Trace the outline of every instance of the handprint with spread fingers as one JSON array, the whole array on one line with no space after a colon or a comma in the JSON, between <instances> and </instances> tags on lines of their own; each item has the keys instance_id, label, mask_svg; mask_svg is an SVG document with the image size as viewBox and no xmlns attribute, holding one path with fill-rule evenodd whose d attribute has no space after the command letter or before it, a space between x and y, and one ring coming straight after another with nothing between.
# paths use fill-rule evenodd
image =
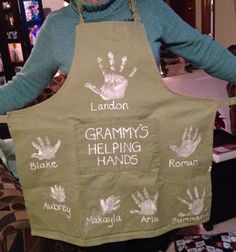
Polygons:
<instances>
[{"instance_id":1,"label":"handprint with spread fingers","mask_svg":"<svg viewBox=\"0 0 236 252\"><path fill-rule=\"evenodd\" d=\"M187 195L188 195L191 202L188 202L188 201L184 199L178 198L181 202L187 205L188 205L189 212L185 214L183 213L179 213L179 217L183 217L192 215L196 216L200 214L202 211L204 207L205 189L204 190L201 197L199 197L199 195L197 187L195 185L194 190L194 194L193 196L188 188L187 191Z\"/></svg>"},{"instance_id":2,"label":"handprint with spread fingers","mask_svg":"<svg viewBox=\"0 0 236 252\"><path fill-rule=\"evenodd\" d=\"M104 82L100 88L98 88L94 85L90 83L85 83L85 87L90 89L95 93L99 95L100 95L103 100L114 100L123 98L125 95L125 91L128 85L128 79L123 76L122 73L125 67L126 61L127 63L127 58L126 56L122 57L121 62L120 69L116 72L115 65L115 61L114 56L112 52L108 52L108 57L110 65L110 70L108 74L104 69L103 62L102 58L98 57L97 60L99 67L101 70L104 78ZM137 67L134 67L132 72L127 77L132 78L136 72L137 71Z\"/></svg>"},{"instance_id":3,"label":"handprint with spread fingers","mask_svg":"<svg viewBox=\"0 0 236 252\"><path fill-rule=\"evenodd\" d=\"M42 138L38 137L38 139L37 137L38 143L34 142L32 142L33 147L38 150L38 152L31 155L32 158L36 158L40 160L49 160L55 158L55 154L56 154L61 145L61 141L59 140L58 139L56 143L53 147L53 144L52 146L49 139L46 135L45 139L45 143Z\"/></svg>"},{"instance_id":4,"label":"handprint with spread fingers","mask_svg":"<svg viewBox=\"0 0 236 252\"><path fill-rule=\"evenodd\" d=\"M59 185L60 186L55 185L51 187L51 192L50 196L54 199L61 203L65 201L66 195L65 197L65 192L63 187Z\"/></svg>"},{"instance_id":5,"label":"handprint with spread fingers","mask_svg":"<svg viewBox=\"0 0 236 252\"><path fill-rule=\"evenodd\" d=\"M109 197L106 200L102 199L100 200L100 204L102 211L102 215L109 214L117 210L120 206L120 201L119 197L117 197L113 195Z\"/></svg>"},{"instance_id":6,"label":"handprint with spread fingers","mask_svg":"<svg viewBox=\"0 0 236 252\"><path fill-rule=\"evenodd\" d=\"M170 145L170 149L174 151L178 157L188 157L195 152L195 150L200 142L201 140L201 135L198 134L198 127L195 131L193 135L192 134L193 129L192 126L189 129L187 128L186 127L182 136L182 142L179 146L175 145Z\"/></svg>"},{"instance_id":7,"label":"handprint with spread fingers","mask_svg":"<svg viewBox=\"0 0 236 252\"><path fill-rule=\"evenodd\" d=\"M131 214L135 214L146 215L146 216L155 214L157 210L157 205L156 207L158 196L158 191L155 195L153 199L152 200L146 188L144 188L143 193L143 194L138 191L137 190L136 194L132 194L132 197L133 199L140 209L141 210L131 210L130 212Z\"/></svg>"}]
</instances>

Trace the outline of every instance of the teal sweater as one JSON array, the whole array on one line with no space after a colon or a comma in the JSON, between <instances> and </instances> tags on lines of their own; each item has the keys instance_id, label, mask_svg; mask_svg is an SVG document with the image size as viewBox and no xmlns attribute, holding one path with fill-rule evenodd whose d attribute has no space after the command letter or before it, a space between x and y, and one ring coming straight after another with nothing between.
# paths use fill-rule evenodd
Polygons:
<instances>
[{"instance_id":1,"label":"teal sweater","mask_svg":"<svg viewBox=\"0 0 236 252\"><path fill-rule=\"evenodd\" d=\"M75 36L75 27L78 23L80 19L76 4L76 0L72 0L70 5L52 13L48 16L41 29L36 45L21 72L5 85L0 87L0 115L9 111L21 108L26 104L33 100L46 87L50 80L59 69L67 75L70 69L73 55ZM167 45L171 51L216 77L236 83L236 57L207 36L204 36L181 20L163 0L137 0L137 5L154 56L158 62L159 49L161 42ZM94 22L114 20L114 21L127 20L132 18L128 5L128 0L107 0L102 4L86 4L83 14L85 22Z\"/></svg>"}]
</instances>

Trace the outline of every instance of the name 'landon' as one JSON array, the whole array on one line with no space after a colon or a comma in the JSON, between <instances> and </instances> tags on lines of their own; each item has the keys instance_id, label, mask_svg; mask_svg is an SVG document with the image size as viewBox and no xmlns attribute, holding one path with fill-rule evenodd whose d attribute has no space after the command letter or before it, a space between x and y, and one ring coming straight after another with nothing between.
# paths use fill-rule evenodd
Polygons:
<instances>
[{"instance_id":1,"label":"name 'landon'","mask_svg":"<svg viewBox=\"0 0 236 252\"><path fill-rule=\"evenodd\" d=\"M113 100L111 103L107 103L95 105L91 102L90 105L91 112L104 111L111 110L109 111L117 110L122 111L129 110L129 108L128 103L118 103Z\"/></svg>"}]
</instances>

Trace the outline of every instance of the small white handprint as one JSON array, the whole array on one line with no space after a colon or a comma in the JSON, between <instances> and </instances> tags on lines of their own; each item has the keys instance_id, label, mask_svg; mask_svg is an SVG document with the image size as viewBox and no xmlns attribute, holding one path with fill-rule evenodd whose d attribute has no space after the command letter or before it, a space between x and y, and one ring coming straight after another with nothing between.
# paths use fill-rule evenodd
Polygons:
<instances>
[{"instance_id":1,"label":"small white handprint","mask_svg":"<svg viewBox=\"0 0 236 252\"><path fill-rule=\"evenodd\" d=\"M66 196L65 195L64 188L63 188L59 185L60 186L54 185L54 187L51 187L51 192L50 196L54 199L61 203L65 201Z\"/></svg>"},{"instance_id":2,"label":"small white handprint","mask_svg":"<svg viewBox=\"0 0 236 252\"><path fill-rule=\"evenodd\" d=\"M195 197L191 194L189 189L187 189L187 194L192 202L191 203L183 199L179 198L178 199L183 203L188 205L189 213L183 214L185 213L179 213L179 217L183 217L192 215L196 216L200 214L202 211L204 207L205 189L205 187L202 196L199 198L198 190L197 187L194 187L194 188Z\"/></svg>"},{"instance_id":3,"label":"small white handprint","mask_svg":"<svg viewBox=\"0 0 236 252\"><path fill-rule=\"evenodd\" d=\"M40 160L46 159L47 160L55 158L55 155L60 147L61 143L61 142L59 139L57 142L54 146L52 146L47 136L45 138L45 144L44 141L39 137L37 138L38 142L39 143L32 142L32 144L38 151L38 153L34 153L30 156L33 158L36 158Z\"/></svg>"},{"instance_id":4,"label":"small white handprint","mask_svg":"<svg viewBox=\"0 0 236 252\"><path fill-rule=\"evenodd\" d=\"M157 210L156 203L157 203L158 195L158 191L155 195L153 200L151 200L150 196L146 188L144 188L143 193L143 195L138 191L137 190L136 195L132 194L132 197L133 199L140 209L141 210L132 210L129 212L133 214L150 215L154 215Z\"/></svg>"},{"instance_id":5,"label":"small white handprint","mask_svg":"<svg viewBox=\"0 0 236 252\"><path fill-rule=\"evenodd\" d=\"M195 152L196 147L197 147L201 140L201 135L198 135L198 127L195 131L194 135L192 136L191 136L193 128L192 129L192 125L189 129L187 128L186 127L182 136L182 142L180 146L174 145L170 145L170 149L174 151L177 155L179 157L188 157Z\"/></svg>"},{"instance_id":6,"label":"small white handprint","mask_svg":"<svg viewBox=\"0 0 236 252\"><path fill-rule=\"evenodd\" d=\"M117 197L113 195L109 197L105 200L103 199L100 200L100 204L102 211L102 215L110 214L111 213L117 210L120 206L120 201L119 197Z\"/></svg>"},{"instance_id":7,"label":"small white handprint","mask_svg":"<svg viewBox=\"0 0 236 252\"><path fill-rule=\"evenodd\" d=\"M127 59L125 55L122 59L121 65L118 73L115 73L115 69L114 65L115 63L114 56L112 52L108 52L108 57L110 65L110 73L106 73L103 66L102 62L102 58L98 57L97 60L99 66L101 70L104 77L104 84L99 88L98 88L94 85L90 83L85 83L85 87L90 89L97 94L98 94L105 100L111 100L120 99L124 97L126 88L127 88L128 84L128 79L121 75L122 71L123 72ZM135 67L131 73L129 75L130 78L132 78L138 69Z\"/></svg>"}]
</instances>

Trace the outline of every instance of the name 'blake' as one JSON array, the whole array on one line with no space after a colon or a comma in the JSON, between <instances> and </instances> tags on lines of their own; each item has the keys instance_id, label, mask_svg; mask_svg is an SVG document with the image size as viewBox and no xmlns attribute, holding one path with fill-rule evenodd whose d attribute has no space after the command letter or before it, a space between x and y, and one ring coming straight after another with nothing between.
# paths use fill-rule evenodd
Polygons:
<instances>
[{"instance_id":1,"label":"name 'blake'","mask_svg":"<svg viewBox=\"0 0 236 252\"><path fill-rule=\"evenodd\" d=\"M90 108L92 112L103 111L110 111L108 110L112 111L115 110L122 111L129 110L129 108L128 103L120 103L116 102L113 100L112 102L108 103L97 104L97 105L92 102L90 104Z\"/></svg>"}]
</instances>

